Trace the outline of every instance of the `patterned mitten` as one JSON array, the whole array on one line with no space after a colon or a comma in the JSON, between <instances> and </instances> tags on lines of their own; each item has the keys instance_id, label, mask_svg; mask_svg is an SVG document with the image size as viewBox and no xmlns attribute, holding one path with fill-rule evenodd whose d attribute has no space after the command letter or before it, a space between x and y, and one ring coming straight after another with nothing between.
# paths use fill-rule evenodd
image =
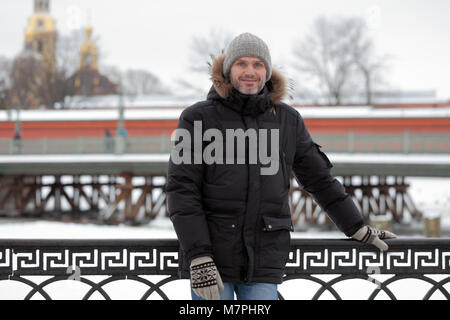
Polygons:
<instances>
[{"instance_id":1,"label":"patterned mitten","mask_svg":"<svg viewBox=\"0 0 450 320\"><path fill-rule=\"evenodd\" d=\"M361 242L366 243L372 244L378 248L382 251L388 250L388 245L380 239L389 239L398 237L394 233L387 231L379 230L369 226L365 226L360 228L356 233L352 235L352 238Z\"/></svg>"},{"instance_id":2,"label":"patterned mitten","mask_svg":"<svg viewBox=\"0 0 450 320\"><path fill-rule=\"evenodd\" d=\"M190 267L191 280L192 286L193 291L199 296L204 298L208 300L220 300L219 290L224 290L224 286L219 273L214 262L211 257L200 257L192 260Z\"/></svg>"}]
</instances>

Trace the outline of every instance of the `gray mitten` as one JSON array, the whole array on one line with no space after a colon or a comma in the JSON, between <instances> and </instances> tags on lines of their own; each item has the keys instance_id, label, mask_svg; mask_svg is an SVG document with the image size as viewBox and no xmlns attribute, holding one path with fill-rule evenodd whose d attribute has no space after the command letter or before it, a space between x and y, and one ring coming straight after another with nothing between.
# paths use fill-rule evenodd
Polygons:
<instances>
[{"instance_id":1,"label":"gray mitten","mask_svg":"<svg viewBox=\"0 0 450 320\"><path fill-rule=\"evenodd\" d=\"M211 257L200 257L192 260L191 262L190 269L192 288L195 294L208 300L220 300L219 290L224 290L224 286L219 273L214 262Z\"/></svg>"},{"instance_id":2,"label":"gray mitten","mask_svg":"<svg viewBox=\"0 0 450 320\"><path fill-rule=\"evenodd\" d=\"M365 226L360 228L356 233L352 235L352 238L361 242L366 243L372 244L378 248L382 251L388 250L388 245L380 239L389 239L398 237L394 233L387 231L379 230L369 226Z\"/></svg>"}]
</instances>

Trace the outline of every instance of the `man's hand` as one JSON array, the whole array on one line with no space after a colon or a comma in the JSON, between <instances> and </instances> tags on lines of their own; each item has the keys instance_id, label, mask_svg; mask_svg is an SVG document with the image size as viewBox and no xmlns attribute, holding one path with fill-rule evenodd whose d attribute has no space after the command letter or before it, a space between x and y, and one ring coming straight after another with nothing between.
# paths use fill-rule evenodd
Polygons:
<instances>
[{"instance_id":1,"label":"man's hand","mask_svg":"<svg viewBox=\"0 0 450 320\"><path fill-rule=\"evenodd\" d=\"M373 228L369 226L365 226L360 228L356 233L352 235L352 238L361 242L366 243L370 243L378 248L382 251L388 250L388 245L380 239L389 239L398 237L393 233L388 231L384 231Z\"/></svg>"},{"instance_id":2,"label":"man's hand","mask_svg":"<svg viewBox=\"0 0 450 320\"><path fill-rule=\"evenodd\" d=\"M224 286L219 273L213 260L209 257L200 257L192 260L190 267L190 270L192 286L193 291L199 296L204 298L208 300L220 300L219 290L224 290Z\"/></svg>"}]
</instances>

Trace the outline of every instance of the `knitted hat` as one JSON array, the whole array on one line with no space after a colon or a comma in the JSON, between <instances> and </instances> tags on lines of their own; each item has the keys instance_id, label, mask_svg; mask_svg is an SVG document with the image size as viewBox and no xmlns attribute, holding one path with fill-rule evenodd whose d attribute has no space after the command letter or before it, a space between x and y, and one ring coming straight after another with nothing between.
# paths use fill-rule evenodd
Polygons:
<instances>
[{"instance_id":1,"label":"knitted hat","mask_svg":"<svg viewBox=\"0 0 450 320\"><path fill-rule=\"evenodd\" d=\"M245 33L238 36L231 41L225 52L225 59L223 65L223 70L224 76L228 78L232 66L234 62L238 59L242 57L249 56L256 57L260 59L264 62L266 70L266 82L270 79L272 75L272 66L270 53L268 47L264 41L256 36L249 33Z\"/></svg>"}]
</instances>

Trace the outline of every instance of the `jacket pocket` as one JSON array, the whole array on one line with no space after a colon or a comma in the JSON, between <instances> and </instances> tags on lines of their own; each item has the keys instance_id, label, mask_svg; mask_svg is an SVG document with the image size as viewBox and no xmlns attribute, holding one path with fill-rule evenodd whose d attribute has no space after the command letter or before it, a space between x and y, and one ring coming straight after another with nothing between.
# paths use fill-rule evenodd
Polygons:
<instances>
[{"instance_id":1,"label":"jacket pocket","mask_svg":"<svg viewBox=\"0 0 450 320\"><path fill-rule=\"evenodd\" d=\"M290 248L290 231L293 231L292 221L290 217L277 217L263 216L263 228L260 235L258 262L258 267L262 268L279 269L284 269L287 261Z\"/></svg>"},{"instance_id":2,"label":"jacket pocket","mask_svg":"<svg viewBox=\"0 0 450 320\"><path fill-rule=\"evenodd\" d=\"M214 260L217 265L223 267L232 267L234 262L233 251L238 239L237 235L241 226L240 226L238 217L234 215L222 214L213 214L209 213L207 216L208 227L213 251Z\"/></svg>"},{"instance_id":3,"label":"jacket pocket","mask_svg":"<svg viewBox=\"0 0 450 320\"><path fill-rule=\"evenodd\" d=\"M324 152L321 151L322 146L316 143L314 143L315 146L318 152L321 157L325 162L328 168L332 168L333 166L329 159Z\"/></svg>"},{"instance_id":4,"label":"jacket pocket","mask_svg":"<svg viewBox=\"0 0 450 320\"><path fill-rule=\"evenodd\" d=\"M294 231L293 228L291 217L276 217L264 216L263 219L264 224L263 231L269 232L283 230Z\"/></svg>"}]
</instances>

